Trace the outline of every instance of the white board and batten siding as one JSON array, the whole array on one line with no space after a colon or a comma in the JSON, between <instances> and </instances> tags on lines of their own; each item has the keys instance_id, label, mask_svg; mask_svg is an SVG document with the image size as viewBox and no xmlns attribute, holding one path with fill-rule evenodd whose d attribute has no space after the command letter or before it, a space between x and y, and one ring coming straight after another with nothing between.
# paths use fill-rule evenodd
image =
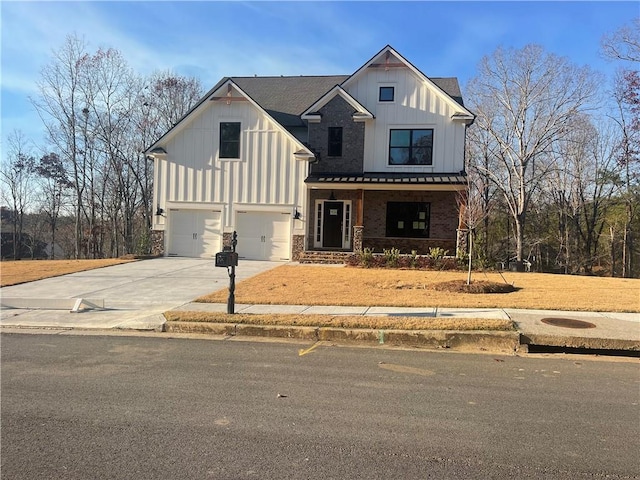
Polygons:
<instances>
[{"instance_id":1,"label":"white board and batten siding","mask_svg":"<svg viewBox=\"0 0 640 480\"><path fill-rule=\"evenodd\" d=\"M291 237L291 215L295 209L304 211L306 200L304 180L307 173L308 163L294 158L294 153L302 147L259 109L248 101L220 102L209 101L204 109L193 117L172 136L168 138L164 147L168 155L155 160L156 173L155 202L166 210L165 217L154 216L154 229L165 229L165 253L188 255L187 240L200 232L204 227L192 232L186 229L191 221L201 224L208 221L201 211L218 211L220 241L217 245L218 251L222 249L222 232L236 231L250 249L245 258L264 259L290 259ZM218 155L220 122L241 122L240 159L220 159ZM249 240L266 236L253 231L243 232L246 227L254 228L253 221L241 223L243 216L239 211L251 212L251 205L259 207L261 222L270 225L261 227L278 234L268 244L256 245ZM270 208L272 213L262 212L263 208ZM284 222L287 231L284 239Z\"/></svg>"},{"instance_id":2,"label":"white board and batten siding","mask_svg":"<svg viewBox=\"0 0 640 480\"><path fill-rule=\"evenodd\" d=\"M365 171L390 172L396 171L400 172L413 171L420 173L456 172L464 169L464 147L465 127L462 122L453 122L450 117L457 111L438 89L428 84L408 68L369 68L345 89L375 115L375 120L365 124ZM389 130L398 128L418 128L433 129L433 164L429 166L388 165ZM393 86L395 91L394 102L378 102L380 86Z\"/></svg>"}]
</instances>

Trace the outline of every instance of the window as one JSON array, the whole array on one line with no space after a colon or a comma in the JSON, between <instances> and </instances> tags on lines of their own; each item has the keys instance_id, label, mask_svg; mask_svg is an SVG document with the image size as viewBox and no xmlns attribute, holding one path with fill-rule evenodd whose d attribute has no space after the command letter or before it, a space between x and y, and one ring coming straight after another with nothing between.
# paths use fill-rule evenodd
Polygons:
<instances>
[{"instance_id":1,"label":"window","mask_svg":"<svg viewBox=\"0 0 640 480\"><path fill-rule=\"evenodd\" d=\"M389 154L389 165L432 165L433 136L433 129L392 129L390 133Z\"/></svg>"},{"instance_id":2,"label":"window","mask_svg":"<svg viewBox=\"0 0 640 480\"><path fill-rule=\"evenodd\" d=\"M342 156L342 145L343 131L342 127L328 127L328 151L327 155L330 157L338 157Z\"/></svg>"},{"instance_id":3,"label":"window","mask_svg":"<svg viewBox=\"0 0 640 480\"><path fill-rule=\"evenodd\" d=\"M386 227L386 237L394 237L429 238L430 209L430 204L422 202L387 202Z\"/></svg>"},{"instance_id":4,"label":"window","mask_svg":"<svg viewBox=\"0 0 640 480\"><path fill-rule=\"evenodd\" d=\"M393 102L394 100L394 93L395 91L394 87L390 86L384 86L379 88L379 101L382 102Z\"/></svg>"},{"instance_id":5,"label":"window","mask_svg":"<svg viewBox=\"0 0 640 480\"><path fill-rule=\"evenodd\" d=\"M240 158L240 142L241 122L220 122L220 151L219 158L229 158L236 159Z\"/></svg>"}]
</instances>

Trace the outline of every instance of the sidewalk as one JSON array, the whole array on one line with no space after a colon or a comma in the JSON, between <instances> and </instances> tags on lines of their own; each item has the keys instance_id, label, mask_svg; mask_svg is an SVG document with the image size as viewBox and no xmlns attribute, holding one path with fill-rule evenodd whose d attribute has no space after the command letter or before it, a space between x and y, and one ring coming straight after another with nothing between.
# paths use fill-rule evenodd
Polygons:
<instances>
[{"instance_id":1,"label":"sidewalk","mask_svg":"<svg viewBox=\"0 0 640 480\"><path fill-rule=\"evenodd\" d=\"M516 326L516 332L466 331L462 332L378 330L301 327L265 327L236 324L216 324L200 322L167 322L161 312L168 310L227 313L227 304L217 304L188 302L179 306L162 304L148 310L117 307L100 310L83 310L78 313L71 313L67 310L8 308L1 309L0 325L4 331L22 328L137 331L153 331L175 333L200 333L230 336L260 336L303 339L313 341L354 341L377 344L385 344L466 350L486 350L507 352L526 351L530 345L541 347L566 347L584 349L636 352L640 357L640 314L632 313L564 311L511 309L374 307L354 306L265 305L236 304L235 312L239 314L352 315L401 317L406 316L432 318L484 318L512 320Z\"/></svg>"},{"instance_id":2,"label":"sidewalk","mask_svg":"<svg viewBox=\"0 0 640 480\"><path fill-rule=\"evenodd\" d=\"M529 345L578 348L601 350L619 350L640 352L640 314L632 313L535 310L510 309L442 308L429 307L423 308L391 307L283 305L257 305L239 304L235 306L235 313L258 314L288 314L307 315L312 314L335 315L392 316L507 319L515 322L517 330L513 335L504 335L510 332L456 332L458 340L461 336L469 337L470 342L482 340L485 344L492 334L502 348L509 348L510 343L516 339L519 346ZM227 308L226 304L188 303L174 309L180 311L213 312L226 313ZM262 333L272 336L299 337L305 333L303 327L281 327L277 329L273 327ZM165 325L164 330L196 332L199 327L202 332L215 333L210 325L197 324L183 325ZM439 335L441 342L436 342L432 335L428 340L424 334L421 341L413 334L411 343L441 346L446 345L447 339ZM217 329L228 334L240 334L249 329L253 334L258 327L236 329L231 331L227 325L226 329ZM306 332L306 336L319 338L320 333L326 333L326 329L310 329L317 331ZM379 342L379 332L372 332L370 339ZM553 322L572 325L573 328L554 325ZM577 322L556 322L557 319L566 320L576 320ZM406 335L395 335L399 340L407 339ZM545 324L542 319L552 320Z\"/></svg>"}]
</instances>

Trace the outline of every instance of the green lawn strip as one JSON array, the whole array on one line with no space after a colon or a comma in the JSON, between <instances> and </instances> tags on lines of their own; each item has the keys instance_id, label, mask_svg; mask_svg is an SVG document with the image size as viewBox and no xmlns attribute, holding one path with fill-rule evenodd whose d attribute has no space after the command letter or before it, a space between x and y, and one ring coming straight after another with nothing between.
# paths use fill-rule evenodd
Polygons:
<instances>
[{"instance_id":1,"label":"green lawn strip","mask_svg":"<svg viewBox=\"0 0 640 480\"><path fill-rule=\"evenodd\" d=\"M443 330L466 331L515 331L515 327L512 321L501 319L471 318L449 318L397 317L351 316L321 315L269 314L232 314L209 312L183 311L169 311L164 313L165 318L170 322L197 322L273 326L324 327L385 330Z\"/></svg>"}]
</instances>

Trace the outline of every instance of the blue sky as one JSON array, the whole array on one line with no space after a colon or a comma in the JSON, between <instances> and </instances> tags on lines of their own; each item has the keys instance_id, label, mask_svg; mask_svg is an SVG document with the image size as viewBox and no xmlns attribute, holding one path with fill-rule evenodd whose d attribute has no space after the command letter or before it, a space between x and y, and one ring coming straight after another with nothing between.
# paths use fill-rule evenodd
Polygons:
<instances>
[{"instance_id":1,"label":"blue sky","mask_svg":"<svg viewBox=\"0 0 640 480\"><path fill-rule=\"evenodd\" d=\"M120 50L127 61L139 74L148 74L156 70L171 70L179 74L197 76L207 90L224 75L248 75L351 74L388 43L428 76L457 76L462 86L475 75L478 62L500 46L519 48L530 43L541 44L548 52L567 57L575 64L588 65L611 77L617 65L600 58L599 49L600 39L640 15L640 5L637 1L615 2L428 2L265 2L144 2L132 1L88 2L33 2L3 0L0 4L1 39L1 118L3 159L7 135L17 128L38 145L44 145L44 129L28 98L37 95L36 84L42 67L51 61L52 51L61 47L67 34L74 33L87 41L92 52L99 47L110 47Z\"/></svg>"}]
</instances>

